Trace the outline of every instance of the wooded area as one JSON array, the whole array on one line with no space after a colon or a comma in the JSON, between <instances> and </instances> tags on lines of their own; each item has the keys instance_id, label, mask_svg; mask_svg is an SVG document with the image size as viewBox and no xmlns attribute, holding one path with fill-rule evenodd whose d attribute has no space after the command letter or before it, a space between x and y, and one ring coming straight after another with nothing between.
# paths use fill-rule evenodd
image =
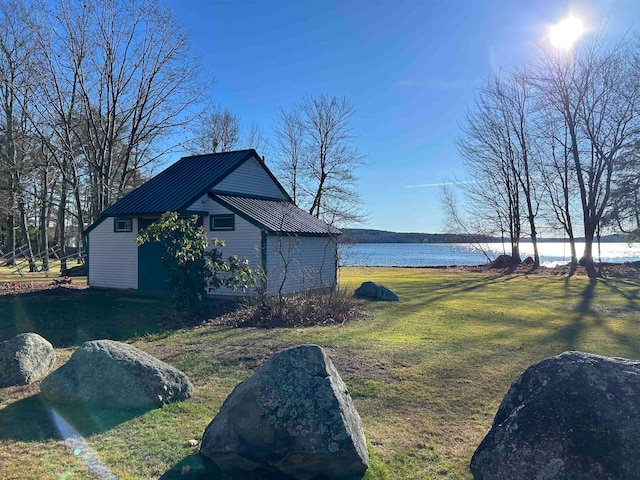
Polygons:
<instances>
[{"instance_id":1,"label":"wooded area","mask_svg":"<svg viewBox=\"0 0 640 480\"><path fill-rule=\"evenodd\" d=\"M83 230L96 219L104 208L140 183L143 175L170 146L165 140L190 119L189 109L198 99L204 88L198 80L196 62L191 62L186 38L167 10L152 1L138 0L131 1L5 0L0 3L0 214L0 243L6 252L24 244L27 257L48 249L51 243L58 245L63 257L67 245L81 247Z\"/></svg>"},{"instance_id":2,"label":"wooded area","mask_svg":"<svg viewBox=\"0 0 640 480\"><path fill-rule=\"evenodd\" d=\"M471 181L459 184L466 200L460 210L451 191L444 191L443 197L451 228L462 232L501 236L511 244L511 254L515 262L520 262L519 241L529 236L536 252L535 263L540 264L536 244L540 229L565 237L571 244L573 265L579 263L575 243L577 235L584 235L585 247L579 262L592 269L594 261L593 245L605 233L626 232L631 240L637 239L640 231L640 166L638 151L640 144L640 40L636 37L613 44L602 32L591 36L571 51L539 49L536 62L524 68L502 73L487 81L477 93L475 104L469 110L459 141L459 149L465 160L466 170Z\"/></svg>"}]
</instances>

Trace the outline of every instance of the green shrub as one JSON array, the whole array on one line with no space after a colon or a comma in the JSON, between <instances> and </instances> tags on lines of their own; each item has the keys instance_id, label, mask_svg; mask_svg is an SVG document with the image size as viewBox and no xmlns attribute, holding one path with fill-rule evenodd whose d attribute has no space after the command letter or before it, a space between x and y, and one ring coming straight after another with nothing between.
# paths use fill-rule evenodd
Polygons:
<instances>
[{"instance_id":1,"label":"green shrub","mask_svg":"<svg viewBox=\"0 0 640 480\"><path fill-rule=\"evenodd\" d=\"M167 282L173 293L176 308L180 311L199 311L205 296L224 286L233 290L244 289L255 283L255 274L249 266L247 257L239 259L236 255L231 256L225 261L217 247L224 246L224 241L217 239L209 240L203 227L197 225L198 216L180 217L177 212L166 212L154 223L139 232L138 239L139 245L149 242L158 242L166 248L161 260L171 276Z\"/></svg>"}]
</instances>

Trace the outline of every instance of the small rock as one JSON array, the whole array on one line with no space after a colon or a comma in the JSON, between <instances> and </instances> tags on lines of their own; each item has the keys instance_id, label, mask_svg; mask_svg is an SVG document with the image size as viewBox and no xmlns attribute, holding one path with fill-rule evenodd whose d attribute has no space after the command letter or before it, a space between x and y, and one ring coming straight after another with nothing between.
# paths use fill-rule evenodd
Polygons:
<instances>
[{"instance_id":1,"label":"small rock","mask_svg":"<svg viewBox=\"0 0 640 480\"><path fill-rule=\"evenodd\" d=\"M187 442L188 446L194 447L198 445L199 444L198 440L192 439L191 439Z\"/></svg>"},{"instance_id":2,"label":"small rock","mask_svg":"<svg viewBox=\"0 0 640 480\"><path fill-rule=\"evenodd\" d=\"M129 345L111 340L98 340L86 342L75 351L67 363L52 373L42 381L40 388L42 395L49 400L61 403L79 403L124 409L142 409L159 407L167 403L184 400L192 395L193 386L187 376L182 372L154 357Z\"/></svg>"},{"instance_id":3,"label":"small rock","mask_svg":"<svg viewBox=\"0 0 640 480\"><path fill-rule=\"evenodd\" d=\"M527 266L531 266L535 264L535 260L530 256L527 256L521 263L521 264Z\"/></svg>"},{"instance_id":4,"label":"small rock","mask_svg":"<svg viewBox=\"0 0 640 480\"><path fill-rule=\"evenodd\" d=\"M302 480L310 480L316 478L335 479L360 478L368 468L368 455L361 421L344 384L332 363L320 347L313 345L305 345L284 350L275 355L249 379L238 385L225 401L219 412L204 432L200 453L213 460L223 472L261 472L281 478L287 476Z\"/></svg>"},{"instance_id":5,"label":"small rock","mask_svg":"<svg viewBox=\"0 0 640 480\"><path fill-rule=\"evenodd\" d=\"M27 385L39 380L49 373L55 362L55 352L51 343L36 333L22 333L0 344L0 388L18 385Z\"/></svg>"}]
</instances>

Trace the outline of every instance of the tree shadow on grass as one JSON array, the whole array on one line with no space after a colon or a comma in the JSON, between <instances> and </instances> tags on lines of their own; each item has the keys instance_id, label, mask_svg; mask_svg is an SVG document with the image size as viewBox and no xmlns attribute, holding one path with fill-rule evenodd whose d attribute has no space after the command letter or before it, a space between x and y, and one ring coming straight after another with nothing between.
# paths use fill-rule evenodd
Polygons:
<instances>
[{"instance_id":1,"label":"tree shadow on grass","mask_svg":"<svg viewBox=\"0 0 640 480\"><path fill-rule=\"evenodd\" d=\"M223 302L213 302L201 317L177 314L170 298L153 297L130 293L96 289L74 289L61 287L52 289L0 296L0 342L21 333L30 332L38 333L49 341L56 347L66 347L79 345L86 341L106 338L119 341L127 341L150 334L155 335L201 323L206 316L215 316L225 312L232 307Z\"/></svg>"},{"instance_id":2,"label":"tree shadow on grass","mask_svg":"<svg viewBox=\"0 0 640 480\"><path fill-rule=\"evenodd\" d=\"M582 338L590 328L597 328L611 337L622 346L628 349L633 358L640 358L640 346L637 336L620 333L606 323L606 316L601 313L598 308L593 306L593 301L596 294L596 285L604 285L614 293L627 300L627 310L632 311L638 308L637 298L638 292L628 293L609 280L598 278L589 278L588 282L579 294L580 300L573 310L573 315L570 321L560 328L554 330L551 334L540 340L542 342L551 341L560 342L565 350L578 350L582 348ZM637 282L630 282L629 286L635 286Z\"/></svg>"},{"instance_id":3,"label":"tree shadow on grass","mask_svg":"<svg viewBox=\"0 0 640 480\"><path fill-rule=\"evenodd\" d=\"M575 310L574 320L559 332L559 336L564 342L570 350L576 350L580 344L580 338L584 331L584 322L587 316L597 315L592 308L592 304L595 288L598 282L596 278L590 277L589 282L585 287L580 294L581 299Z\"/></svg>"},{"instance_id":4,"label":"tree shadow on grass","mask_svg":"<svg viewBox=\"0 0 640 480\"><path fill-rule=\"evenodd\" d=\"M46 401L39 393L10 404L0 410L0 440L39 441L50 439L66 439L73 436L80 436L84 437L103 432L143 414L149 410L120 410L89 406L84 404L68 405L59 405Z\"/></svg>"},{"instance_id":5,"label":"tree shadow on grass","mask_svg":"<svg viewBox=\"0 0 640 480\"><path fill-rule=\"evenodd\" d=\"M501 273L486 276L462 277L451 280L444 280L435 285L429 285L428 290L425 290L424 294L419 293L412 293L405 295L401 288L396 291L399 295L402 303L401 307L408 313L424 311L424 309L435 303L457 297L461 297L467 294L484 289L492 285L498 285L510 282L524 276L519 274L506 275ZM410 302L403 301L403 298L411 298Z\"/></svg>"}]
</instances>

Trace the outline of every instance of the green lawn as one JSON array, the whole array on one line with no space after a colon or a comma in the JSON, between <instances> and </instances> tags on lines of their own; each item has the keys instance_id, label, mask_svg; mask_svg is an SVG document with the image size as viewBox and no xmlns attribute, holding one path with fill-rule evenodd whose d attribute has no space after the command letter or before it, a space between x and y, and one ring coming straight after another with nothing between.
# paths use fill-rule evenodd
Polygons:
<instances>
[{"instance_id":1,"label":"green lawn","mask_svg":"<svg viewBox=\"0 0 640 480\"><path fill-rule=\"evenodd\" d=\"M197 440L232 388L247 377L273 353L284 347L313 342L326 348L350 390L362 418L371 456L371 467L365 479L469 479L468 464L473 451L490 426L498 405L510 384L529 364L570 349L640 359L640 279L597 279L544 276L503 276L424 269L343 269L342 286L353 289L366 278L387 284L401 296L401 303L370 303L367 318L340 326L269 330L204 327L170 329L169 301L87 290L71 292L67 297L59 291L0 297L0 339L30 329L43 333L58 349L60 362L70 355L72 346L88 338L105 336L127 341L187 372L196 387L193 399L145 413L114 414L106 411L57 410L83 437L61 442L52 418L52 410L39 399L37 385L0 390L0 479L45 478L59 479L100 478L97 468L110 471L119 479L196 478L200 463L189 440Z\"/></svg>"}]
</instances>

